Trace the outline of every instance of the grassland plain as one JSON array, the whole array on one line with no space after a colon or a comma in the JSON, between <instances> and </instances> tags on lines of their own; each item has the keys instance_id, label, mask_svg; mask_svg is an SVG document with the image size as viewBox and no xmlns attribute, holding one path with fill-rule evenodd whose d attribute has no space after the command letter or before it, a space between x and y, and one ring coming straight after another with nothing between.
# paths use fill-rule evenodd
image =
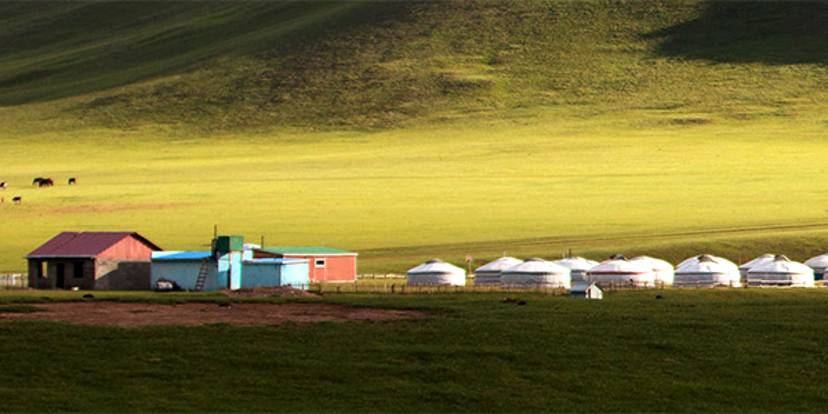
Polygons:
<instances>
[{"instance_id":1,"label":"grassland plain","mask_svg":"<svg viewBox=\"0 0 828 414\"><path fill-rule=\"evenodd\" d=\"M0 397L6 411L248 411L517 412L538 411L735 412L822 412L828 401L821 384L828 366L822 347L828 331L824 290L705 290L615 291L599 302L531 294L511 294L528 302L524 307L502 302L505 294L367 295L330 295L305 301L426 310L428 318L390 323L342 323L294 324L263 328L229 326L120 328L72 326L58 323L0 322ZM29 312L39 301L82 300L79 292L0 294L0 311ZM101 294L96 300L228 301L220 295Z\"/></svg>"},{"instance_id":2,"label":"grassland plain","mask_svg":"<svg viewBox=\"0 0 828 414\"><path fill-rule=\"evenodd\" d=\"M555 256L569 250L598 257L611 252L650 252L674 260L705 250L739 260L774 249L801 259L823 251L828 243L828 193L823 191L828 107L828 71L824 50L826 5L819 2L784 3L596 2L254 3L167 3L156 8L140 3L59 3L3 4L0 59L1 180L8 182L0 231L0 270L22 270L23 254L61 229L134 229L169 249L204 247L217 223L222 231L281 244L331 244L360 251L363 272L400 271L433 255L456 261L468 254L487 259L501 254ZM34 176L55 176L61 185L43 191L29 186ZM110 22L87 31L77 17ZM80 185L69 188L61 180L78 176ZM8 203L13 194L24 197L21 206Z\"/></svg>"}]
</instances>

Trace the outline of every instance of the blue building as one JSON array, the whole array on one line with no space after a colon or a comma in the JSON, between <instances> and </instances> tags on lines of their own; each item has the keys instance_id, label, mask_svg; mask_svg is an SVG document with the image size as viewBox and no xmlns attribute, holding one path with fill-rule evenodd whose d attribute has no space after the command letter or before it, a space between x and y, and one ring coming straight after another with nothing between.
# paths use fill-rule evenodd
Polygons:
<instances>
[{"instance_id":1,"label":"blue building","mask_svg":"<svg viewBox=\"0 0 828 414\"><path fill-rule=\"evenodd\" d=\"M211 291L226 289L235 290L245 288L291 286L298 288L307 288L309 281L309 270L308 259L254 259L250 253L244 251L242 236L219 236L214 240L212 251L166 251L153 253L151 261L151 287L156 288L160 281L172 282L182 290Z\"/></svg>"}]
</instances>

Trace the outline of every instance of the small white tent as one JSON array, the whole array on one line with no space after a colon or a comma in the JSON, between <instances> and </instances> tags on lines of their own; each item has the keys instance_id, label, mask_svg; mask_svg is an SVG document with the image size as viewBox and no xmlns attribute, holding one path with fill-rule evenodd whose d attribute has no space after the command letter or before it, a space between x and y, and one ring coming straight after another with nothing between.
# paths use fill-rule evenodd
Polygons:
<instances>
[{"instance_id":1,"label":"small white tent","mask_svg":"<svg viewBox=\"0 0 828 414\"><path fill-rule=\"evenodd\" d=\"M569 289L571 284L570 269L538 258L531 258L522 263L503 271L501 277L501 282L503 286L510 287L529 287L560 288Z\"/></svg>"},{"instance_id":2,"label":"small white tent","mask_svg":"<svg viewBox=\"0 0 828 414\"><path fill-rule=\"evenodd\" d=\"M741 275L737 265L726 259L710 255L705 254L690 258L682 262L682 264L676 268L675 272L674 287L716 287L720 286L735 287L741 287Z\"/></svg>"},{"instance_id":3,"label":"small white tent","mask_svg":"<svg viewBox=\"0 0 828 414\"><path fill-rule=\"evenodd\" d=\"M511 257L502 257L477 268L474 273L474 285L500 285L501 281L501 273L502 271L522 263L521 260Z\"/></svg>"},{"instance_id":4,"label":"small white tent","mask_svg":"<svg viewBox=\"0 0 828 414\"><path fill-rule=\"evenodd\" d=\"M826 269L828 269L828 254L824 254L812 258L803 263L813 269L815 273L816 279L824 279L824 274Z\"/></svg>"},{"instance_id":5,"label":"small white tent","mask_svg":"<svg viewBox=\"0 0 828 414\"><path fill-rule=\"evenodd\" d=\"M466 273L463 269L437 259L434 259L410 269L407 273L407 285L443 285L464 286L466 281Z\"/></svg>"},{"instance_id":6,"label":"small white tent","mask_svg":"<svg viewBox=\"0 0 828 414\"><path fill-rule=\"evenodd\" d=\"M801 263L789 260L786 256L778 255L771 261L753 266L748 273L747 280L749 286L766 287L814 287L814 271L809 267Z\"/></svg>"},{"instance_id":7,"label":"small white tent","mask_svg":"<svg viewBox=\"0 0 828 414\"><path fill-rule=\"evenodd\" d=\"M764 254L739 266L739 270L743 279L745 279L748 273L752 267L766 263L774 260L775 256L774 254Z\"/></svg>"},{"instance_id":8,"label":"small white tent","mask_svg":"<svg viewBox=\"0 0 828 414\"><path fill-rule=\"evenodd\" d=\"M673 265L666 261L648 256L639 256L630 260L633 261L642 261L648 264L651 268L655 276L655 283L658 285L672 286L674 279L674 269Z\"/></svg>"},{"instance_id":9,"label":"small white tent","mask_svg":"<svg viewBox=\"0 0 828 414\"><path fill-rule=\"evenodd\" d=\"M570 269L572 283L585 282L586 273L590 269L598 265L598 262L581 257L573 256L574 257L569 257L555 261L553 263Z\"/></svg>"},{"instance_id":10,"label":"small white tent","mask_svg":"<svg viewBox=\"0 0 828 414\"><path fill-rule=\"evenodd\" d=\"M650 265L642 261L630 261L625 258L616 256L616 257L605 261L594 267L587 272L587 283L595 283L601 286L612 286L655 287L655 276Z\"/></svg>"}]
</instances>

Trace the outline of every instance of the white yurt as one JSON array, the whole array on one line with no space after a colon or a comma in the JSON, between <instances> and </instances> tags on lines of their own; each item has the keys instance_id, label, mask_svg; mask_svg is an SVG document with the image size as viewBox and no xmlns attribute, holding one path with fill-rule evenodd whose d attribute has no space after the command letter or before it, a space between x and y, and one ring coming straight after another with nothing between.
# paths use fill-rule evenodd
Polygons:
<instances>
[{"instance_id":1,"label":"white yurt","mask_svg":"<svg viewBox=\"0 0 828 414\"><path fill-rule=\"evenodd\" d=\"M614 256L614 258L609 259L590 269L587 273L587 283L595 283L601 286L616 286L655 287L655 276L650 265L646 262L642 261L632 261L628 260L622 256Z\"/></svg>"},{"instance_id":2,"label":"white yurt","mask_svg":"<svg viewBox=\"0 0 828 414\"><path fill-rule=\"evenodd\" d=\"M664 285L669 286L673 286L674 276L674 269L673 265L666 261L648 256L638 256L630 260L633 261L642 261L649 264L655 276L655 281L658 286Z\"/></svg>"},{"instance_id":3,"label":"white yurt","mask_svg":"<svg viewBox=\"0 0 828 414\"><path fill-rule=\"evenodd\" d=\"M577 256L574 256L554 261L553 263L570 269L571 279L572 283L585 282L586 273L590 269L598 265L598 262Z\"/></svg>"},{"instance_id":4,"label":"white yurt","mask_svg":"<svg viewBox=\"0 0 828 414\"><path fill-rule=\"evenodd\" d=\"M743 279L745 279L750 269L754 266L773 261L776 255L772 254L764 254L751 260L739 266L739 270Z\"/></svg>"},{"instance_id":5,"label":"white yurt","mask_svg":"<svg viewBox=\"0 0 828 414\"><path fill-rule=\"evenodd\" d=\"M684 260L675 266L676 271L681 267L691 263L699 263L700 259L706 257L714 259L716 261L732 265L738 269L739 267L738 265L728 259L710 254L703 254L699 255L693 256Z\"/></svg>"},{"instance_id":6,"label":"white yurt","mask_svg":"<svg viewBox=\"0 0 828 414\"><path fill-rule=\"evenodd\" d=\"M798 262L792 261L783 255L777 255L772 261L768 261L754 266L748 271L747 280L749 286L764 287L814 287L814 271L810 267Z\"/></svg>"},{"instance_id":7,"label":"white yurt","mask_svg":"<svg viewBox=\"0 0 828 414\"><path fill-rule=\"evenodd\" d=\"M527 287L560 288L569 289L571 285L570 269L539 258L531 258L517 265L505 270L501 274L501 284L506 287Z\"/></svg>"},{"instance_id":8,"label":"white yurt","mask_svg":"<svg viewBox=\"0 0 828 414\"><path fill-rule=\"evenodd\" d=\"M466 281L466 273L464 269L442 261L438 259L433 259L411 269L407 273L407 285L441 285L464 286Z\"/></svg>"},{"instance_id":9,"label":"white yurt","mask_svg":"<svg viewBox=\"0 0 828 414\"><path fill-rule=\"evenodd\" d=\"M501 281L500 280L502 271L522 263L522 260L511 257L502 257L477 268L474 273L474 285L500 285Z\"/></svg>"},{"instance_id":10,"label":"white yurt","mask_svg":"<svg viewBox=\"0 0 828 414\"><path fill-rule=\"evenodd\" d=\"M816 279L820 280L824 279L824 274L826 269L828 269L828 254L824 254L812 258L803 263L808 266L814 270Z\"/></svg>"},{"instance_id":11,"label":"white yurt","mask_svg":"<svg viewBox=\"0 0 828 414\"><path fill-rule=\"evenodd\" d=\"M674 284L675 287L700 287L704 288L719 287L741 287L741 276L738 266L734 263L726 259L706 254L695 256L684 261L675 269Z\"/></svg>"}]
</instances>

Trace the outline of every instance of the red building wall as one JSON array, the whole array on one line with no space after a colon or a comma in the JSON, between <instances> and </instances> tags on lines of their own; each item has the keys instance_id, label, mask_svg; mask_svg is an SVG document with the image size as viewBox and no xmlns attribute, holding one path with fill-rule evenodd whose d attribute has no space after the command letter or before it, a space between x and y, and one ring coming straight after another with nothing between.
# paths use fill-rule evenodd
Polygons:
<instances>
[{"instance_id":1,"label":"red building wall","mask_svg":"<svg viewBox=\"0 0 828 414\"><path fill-rule=\"evenodd\" d=\"M132 237L126 237L108 248L96 256L96 259L131 261L150 261L153 250L139 239Z\"/></svg>"},{"instance_id":2,"label":"red building wall","mask_svg":"<svg viewBox=\"0 0 828 414\"><path fill-rule=\"evenodd\" d=\"M285 255L285 257L307 259L309 262L309 272L310 282L343 282L356 280L356 256L339 256L335 255L331 256L321 255ZM325 259L325 267L317 266L316 259Z\"/></svg>"}]
</instances>

